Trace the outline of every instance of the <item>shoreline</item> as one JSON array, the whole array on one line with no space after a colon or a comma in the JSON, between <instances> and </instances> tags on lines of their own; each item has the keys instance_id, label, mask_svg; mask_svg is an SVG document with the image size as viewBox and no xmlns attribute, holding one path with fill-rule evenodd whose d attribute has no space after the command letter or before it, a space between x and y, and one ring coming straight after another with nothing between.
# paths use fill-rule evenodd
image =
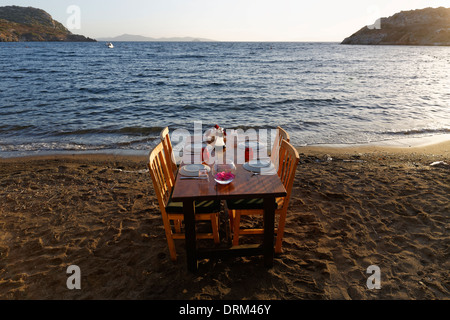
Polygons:
<instances>
[{"instance_id":1,"label":"shoreline","mask_svg":"<svg viewBox=\"0 0 450 320\"><path fill-rule=\"evenodd\" d=\"M415 153L439 155L446 157L450 157L450 134L443 134L442 135L414 138L405 138L373 142L362 144L318 144L302 146L294 146L298 152L305 153L330 153L342 155L356 153L399 153L404 154L411 153ZM53 152L47 151L40 153L20 155L20 156L1 157L0 153L0 162L4 162L28 159L54 159L59 158L63 159L82 158L111 159L109 158L123 159L146 160L151 149L149 146L149 149L144 151L132 150L115 150L111 149L107 150L73 151Z\"/></svg>"},{"instance_id":2,"label":"shoreline","mask_svg":"<svg viewBox=\"0 0 450 320\"><path fill-rule=\"evenodd\" d=\"M395 139L391 139L381 140L364 143L359 143L325 144L327 143L321 144L305 145L308 146L314 146L321 147L319 146L339 148L344 147L362 147L366 146L381 147L422 147L440 143L443 142L450 141L450 133L446 133L442 134L433 135L418 137L406 137Z\"/></svg>"},{"instance_id":3,"label":"shoreline","mask_svg":"<svg viewBox=\"0 0 450 320\"><path fill-rule=\"evenodd\" d=\"M381 142L362 144L338 144L316 145L297 147L297 151L306 153L310 152L317 153L324 153L331 152L337 154L366 153L372 154L381 153L388 153L407 154L411 153L426 154L430 154L438 156L449 157L450 155L450 134L424 138L408 138L396 140L392 140Z\"/></svg>"},{"instance_id":4,"label":"shoreline","mask_svg":"<svg viewBox=\"0 0 450 320\"><path fill-rule=\"evenodd\" d=\"M348 154L353 153L381 153L385 152L396 153L409 153L414 152L423 154L428 153L445 156L450 156L450 134L442 134L433 136L408 138L402 138L398 139L373 142L362 144L318 144L299 146L294 146L299 152L320 153ZM38 152L16 156L12 156L2 157L0 153L0 162L9 161L14 161L20 159L46 159L83 157L98 158L126 158L139 160L146 159L151 149L150 145L148 150L130 150L126 149L122 150L115 149L101 150L77 151L59 151L54 152L50 151Z\"/></svg>"}]
</instances>

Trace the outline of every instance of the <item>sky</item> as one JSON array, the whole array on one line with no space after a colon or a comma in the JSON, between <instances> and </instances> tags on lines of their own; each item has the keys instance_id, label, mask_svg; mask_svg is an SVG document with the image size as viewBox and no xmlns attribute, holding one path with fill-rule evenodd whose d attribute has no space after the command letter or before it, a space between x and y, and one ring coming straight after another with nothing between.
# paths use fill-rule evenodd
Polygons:
<instances>
[{"instance_id":1,"label":"sky","mask_svg":"<svg viewBox=\"0 0 450 320\"><path fill-rule=\"evenodd\" d=\"M112 37L124 34L131 34L157 38L164 37L196 37L222 41L341 41L364 26L373 24L378 18L390 16L400 11L442 6L450 8L450 0L306 0L130 0L16 0L12 1L0 0L0 6L11 5L36 7L47 11L53 18L66 26L72 33L79 34L93 38Z\"/></svg>"}]
</instances>

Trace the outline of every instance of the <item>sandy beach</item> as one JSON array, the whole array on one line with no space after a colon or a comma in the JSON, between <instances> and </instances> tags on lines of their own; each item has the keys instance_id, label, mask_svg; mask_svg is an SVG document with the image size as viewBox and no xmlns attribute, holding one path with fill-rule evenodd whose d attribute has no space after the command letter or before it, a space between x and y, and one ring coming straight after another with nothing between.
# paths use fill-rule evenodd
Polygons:
<instances>
[{"instance_id":1,"label":"sandy beach","mask_svg":"<svg viewBox=\"0 0 450 320\"><path fill-rule=\"evenodd\" d=\"M392 146L322 147L299 147L300 160L289 208L282 255L276 256L273 269L264 268L260 257L201 261L198 274L191 274L186 269L183 241L177 241L178 263L173 263L170 259L159 209L149 174L146 170L146 157L109 155L62 155L0 159L0 299L275 299L285 300L334 299L450 299L450 260L449 256L450 234L450 141L425 146L397 148ZM81 271L81 290L69 290L66 285L68 265L78 265ZM372 265L379 266L381 274L381 289L368 289L366 269Z\"/></svg>"}]
</instances>

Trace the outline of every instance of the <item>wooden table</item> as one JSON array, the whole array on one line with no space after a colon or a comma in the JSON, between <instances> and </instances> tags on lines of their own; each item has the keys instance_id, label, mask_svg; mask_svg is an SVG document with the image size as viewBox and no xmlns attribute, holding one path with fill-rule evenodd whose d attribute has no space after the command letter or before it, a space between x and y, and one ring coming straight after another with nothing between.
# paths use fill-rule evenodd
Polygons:
<instances>
[{"instance_id":1,"label":"wooden table","mask_svg":"<svg viewBox=\"0 0 450 320\"><path fill-rule=\"evenodd\" d=\"M236 164L236 179L227 185L220 185L215 182L210 172L209 181L191 179L181 180L178 173L175 183L172 195L172 200L178 202L183 202L183 207L186 232L185 232L187 259L187 267L189 271L195 272L198 268L198 259L211 258L217 258L233 256L240 256L263 255L265 267L273 267L274 247L274 233L275 197L284 197L287 193L278 175L253 175L239 164ZM262 244L234 246L229 248L215 249L197 249L195 223L195 210L194 201L203 200L220 200L241 199L243 198L263 198L264 204L264 235Z\"/></svg>"}]
</instances>

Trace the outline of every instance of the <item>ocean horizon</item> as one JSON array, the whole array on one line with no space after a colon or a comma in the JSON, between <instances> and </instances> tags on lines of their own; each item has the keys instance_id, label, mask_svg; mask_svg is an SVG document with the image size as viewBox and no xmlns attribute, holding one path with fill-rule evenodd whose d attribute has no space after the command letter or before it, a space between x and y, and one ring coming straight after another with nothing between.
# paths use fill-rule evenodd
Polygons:
<instances>
[{"instance_id":1,"label":"ocean horizon","mask_svg":"<svg viewBox=\"0 0 450 320\"><path fill-rule=\"evenodd\" d=\"M114 42L114 49L107 48L103 42L91 43L20 42L16 43L0 43L2 79L0 83L0 157L71 152L117 152L135 154L148 152L158 141L160 131L167 126L173 131L179 129L193 131L195 121L201 121L204 131L217 124L227 129L273 129L280 126L288 131L293 145L370 144L408 138L447 136L450 132L450 99L448 66L450 59L450 47L396 46L352 46L331 42Z\"/></svg>"}]
</instances>

